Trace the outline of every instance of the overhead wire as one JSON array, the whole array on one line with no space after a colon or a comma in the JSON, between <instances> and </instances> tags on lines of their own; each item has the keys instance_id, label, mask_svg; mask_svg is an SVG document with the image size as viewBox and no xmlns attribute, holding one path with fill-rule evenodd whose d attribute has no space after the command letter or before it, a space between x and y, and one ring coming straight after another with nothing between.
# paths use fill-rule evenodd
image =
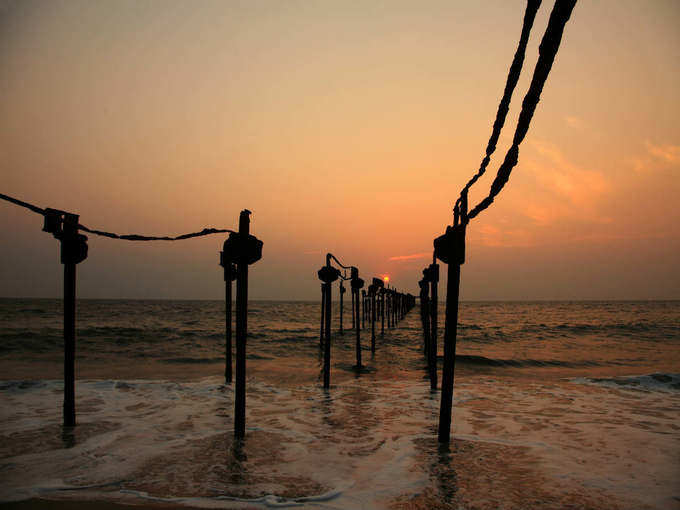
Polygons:
<instances>
[{"instance_id":1,"label":"overhead wire","mask_svg":"<svg viewBox=\"0 0 680 510\"><path fill-rule=\"evenodd\" d=\"M466 222L475 217L491 205L508 180L513 168L517 165L520 145L527 133L542 91L560 45L565 25L569 19L577 0L556 0L549 19L548 25L539 46L539 57L535 67L531 83L523 101L512 144L497 172L496 177L491 185L489 194L475 206L462 221Z\"/></svg>"},{"instance_id":2,"label":"overhead wire","mask_svg":"<svg viewBox=\"0 0 680 510\"><path fill-rule=\"evenodd\" d=\"M90 228L78 223L78 229L85 232L104 237L123 240L134 241L175 241L221 233L233 233L234 231L230 229L205 228L201 231L183 234L176 236L149 236L137 234L119 234ZM48 211L35 205L4 194L0 194L1 199L27 209L44 216L48 214Z\"/></svg>"},{"instance_id":3,"label":"overhead wire","mask_svg":"<svg viewBox=\"0 0 680 510\"><path fill-rule=\"evenodd\" d=\"M507 79L503 95L499 104L491 135L488 142L485 155L476 174L469 180L461 191L460 195L466 194L470 188L485 172L491 157L496 148L498 140L506 119L514 90L520 77L529 38L536 14L541 4L541 0L528 0L524 16L520 39L509 70ZM457 203L458 204L462 198L458 198Z\"/></svg>"}]
</instances>

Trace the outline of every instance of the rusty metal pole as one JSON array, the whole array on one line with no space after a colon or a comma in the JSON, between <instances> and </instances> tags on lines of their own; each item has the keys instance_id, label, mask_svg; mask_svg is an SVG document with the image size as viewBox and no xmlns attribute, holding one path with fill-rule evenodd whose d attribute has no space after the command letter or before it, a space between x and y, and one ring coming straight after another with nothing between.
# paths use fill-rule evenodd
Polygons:
<instances>
[{"instance_id":1,"label":"rusty metal pole","mask_svg":"<svg viewBox=\"0 0 680 510\"><path fill-rule=\"evenodd\" d=\"M380 304L381 326L381 336L384 336L385 324L385 289L381 287L380 296Z\"/></svg>"},{"instance_id":2,"label":"rusty metal pole","mask_svg":"<svg viewBox=\"0 0 680 510\"><path fill-rule=\"evenodd\" d=\"M331 254L326 254L326 263L318 272L318 276L322 283L323 300L325 308L324 313L324 332L323 349L324 353L323 372L323 384L325 390L330 387L330 367L331 347L331 315L332 293L331 284L339 278L341 272L331 266Z\"/></svg>"},{"instance_id":3,"label":"rusty metal pole","mask_svg":"<svg viewBox=\"0 0 680 510\"><path fill-rule=\"evenodd\" d=\"M236 305L236 371L235 404L235 424L234 431L237 438L244 438L245 434L246 385L246 350L247 328L248 282L248 262L244 254L240 253L237 262ZM249 236L250 212L246 210L240 213L238 235L242 244L245 240Z\"/></svg>"},{"instance_id":4,"label":"rusty metal pole","mask_svg":"<svg viewBox=\"0 0 680 510\"><path fill-rule=\"evenodd\" d=\"M344 297L345 289L342 281L340 281L339 290L340 313L339 326L339 334L344 336L343 326L344 304Z\"/></svg>"},{"instance_id":5,"label":"rusty metal pole","mask_svg":"<svg viewBox=\"0 0 680 510\"><path fill-rule=\"evenodd\" d=\"M321 305L320 322L320 326L319 345L320 349L323 349L324 332L325 322L324 316L325 312L325 290L323 284L321 286Z\"/></svg>"},{"instance_id":6,"label":"rusty metal pole","mask_svg":"<svg viewBox=\"0 0 680 510\"><path fill-rule=\"evenodd\" d=\"M232 262L229 244L229 240L225 240L222 251L220 253L220 264L223 268L225 287L225 384L232 384L232 353L233 349L232 342L232 286L233 282L236 277L236 268Z\"/></svg>"},{"instance_id":7,"label":"rusty metal pole","mask_svg":"<svg viewBox=\"0 0 680 510\"><path fill-rule=\"evenodd\" d=\"M351 294L352 304L352 328L353 330L356 326L355 301L356 296L354 291L353 290Z\"/></svg>"},{"instance_id":8,"label":"rusty metal pole","mask_svg":"<svg viewBox=\"0 0 680 510\"><path fill-rule=\"evenodd\" d=\"M437 343L438 327L438 293L439 267L436 263L436 258L433 254L433 264L431 265L430 276L430 329L431 337L428 354L428 362L430 373L431 390L436 392L437 386L437 359L438 347Z\"/></svg>"},{"instance_id":9,"label":"rusty metal pole","mask_svg":"<svg viewBox=\"0 0 680 510\"><path fill-rule=\"evenodd\" d=\"M328 389L330 386L330 380L331 338L331 314L332 296L331 298L332 287L331 283L324 283L326 296L325 305L326 306L325 313L325 326L324 349L324 389Z\"/></svg>"},{"instance_id":10,"label":"rusty metal pole","mask_svg":"<svg viewBox=\"0 0 680 510\"><path fill-rule=\"evenodd\" d=\"M442 373L441 401L438 434L438 442L443 443L449 443L450 437L455 365L460 279L460 267L465 261L465 233L467 221L467 195L462 195L460 209L454 209L454 227L447 227L446 233L435 240L434 244L436 257L443 262L448 264L448 274L445 319L444 340L444 361Z\"/></svg>"},{"instance_id":11,"label":"rusty metal pole","mask_svg":"<svg viewBox=\"0 0 680 510\"><path fill-rule=\"evenodd\" d=\"M374 355L375 352L375 342L376 334L375 336L376 308L376 289L374 288L372 292L369 290L370 299L371 317L371 350Z\"/></svg>"},{"instance_id":12,"label":"rusty metal pole","mask_svg":"<svg viewBox=\"0 0 680 510\"><path fill-rule=\"evenodd\" d=\"M236 275L236 269L229 258L225 251L222 252L222 264L224 268L225 292L225 383L229 384L233 381L232 370L232 354L233 350L232 339L232 285Z\"/></svg>"},{"instance_id":13,"label":"rusty metal pole","mask_svg":"<svg viewBox=\"0 0 680 510\"><path fill-rule=\"evenodd\" d=\"M360 311L360 304L359 293L365 282L359 277L359 273L357 267L352 267L351 270L351 283L350 283L353 301L353 317L356 313L357 320L355 325L356 345L356 368L361 369L362 365L360 329L358 320Z\"/></svg>"},{"instance_id":14,"label":"rusty metal pole","mask_svg":"<svg viewBox=\"0 0 680 510\"><path fill-rule=\"evenodd\" d=\"M359 370L362 366L361 347L360 328L356 327L355 329L356 333L356 364ZM356 298L355 303L357 317L359 313L359 289L354 290L353 288L353 293L356 294Z\"/></svg>"},{"instance_id":15,"label":"rusty metal pole","mask_svg":"<svg viewBox=\"0 0 680 510\"><path fill-rule=\"evenodd\" d=\"M63 238L61 243L62 261L64 268L64 320L63 325L64 347L64 387L63 420L64 426L76 426L75 400L75 352L76 330L75 326L76 302L76 263L73 257L69 256L69 244L74 242L77 235L78 215L66 214L64 218L63 229Z\"/></svg>"},{"instance_id":16,"label":"rusty metal pole","mask_svg":"<svg viewBox=\"0 0 680 510\"><path fill-rule=\"evenodd\" d=\"M88 249L86 236L78 234L79 223L79 216L54 209L47 208L44 212L44 224L43 231L52 233L54 237L60 241L60 252L61 262L64 266L64 294L63 327L64 349L64 381L63 422L64 427L72 427L76 425L75 399L75 353L76 331L76 265L87 258Z\"/></svg>"},{"instance_id":17,"label":"rusty metal pole","mask_svg":"<svg viewBox=\"0 0 680 510\"><path fill-rule=\"evenodd\" d=\"M232 282L230 276L229 279L225 281L225 383L232 383L232 333Z\"/></svg>"},{"instance_id":18,"label":"rusty metal pole","mask_svg":"<svg viewBox=\"0 0 680 510\"><path fill-rule=\"evenodd\" d=\"M245 434L246 384L246 350L247 328L248 290L248 266L258 261L262 256L263 243L250 234L250 210L244 210L240 212L238 233L231 233L225 244L225 251L229 251L231 259L236 262L236 350L234 402L235 406L234 419L234 434L237 439L243 439Z\"/></svg>"}]
</instances>

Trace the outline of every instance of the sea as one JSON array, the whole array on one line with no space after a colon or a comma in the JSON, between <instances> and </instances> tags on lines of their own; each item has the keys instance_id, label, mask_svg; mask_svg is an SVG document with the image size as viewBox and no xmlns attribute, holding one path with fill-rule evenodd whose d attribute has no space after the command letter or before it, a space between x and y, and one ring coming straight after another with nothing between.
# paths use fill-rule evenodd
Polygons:
<instances>
[{"instance_id":1,"label":"sea","mask_svg":"<svg viewBox=\"0 0 680 510\"><path fill-rule=\"evenodd\" d=\"M43 509L48 502L97 502L167 508L440 509L680 509L680 301L524 302L464 302L460 303L451 443L443 446L436 441L441 392L429 389L419 304L392 328L376 323L376 350L372 354L370 322L360 331L364 369L355 368L355 336L350 308L345 302L341 334L338 302L333 303L331 350L331 388L322 388L319 302L250 302L248 314L246 438L234 441L234 386L225 382L225 309L222 301L78 300L77 309L76 384L77 426L62 428L63 376L62 301L54 299L0 299L0 509L25 501ZM444 304L440 303L439 378L441 383Z\"/></svg>"}]
</instances>

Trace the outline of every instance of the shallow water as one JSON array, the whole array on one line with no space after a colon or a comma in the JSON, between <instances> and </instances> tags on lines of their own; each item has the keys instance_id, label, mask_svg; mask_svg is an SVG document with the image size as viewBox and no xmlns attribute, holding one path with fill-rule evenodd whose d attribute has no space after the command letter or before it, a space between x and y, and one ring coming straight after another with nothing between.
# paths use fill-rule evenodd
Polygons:
<instances>
[{"instance_id":1,"label":"shallow water","mask_svg":"<svg viewBox=\"0 0 680 510\"><path fill-rule=\"evenodd\" d=\"M64 431L61 426L61 310L59 300L0 300L0 358L5 381L0 383L0 501L41 497L146 502L221 508L298 506L304 508L671 508L680 507L680 376L680 303L465 303L461 305L452 445L444 450L435 441L440 393L431 393L426 379L418 309L377 339L376 356L365 349L362 357L370 369L358 374L354 369L354 331L333 337L332 388L326 393L320 386L318 303L251 303L249 316L247 434L243 444L233 443L233 388L223 382L223 304L215 302L80 301L78 315L77 401L78 427ZM364 348L370 344L370 331L361 332ZM345 325L352 323L346 309Z\"/></svg>"}]
</instances>

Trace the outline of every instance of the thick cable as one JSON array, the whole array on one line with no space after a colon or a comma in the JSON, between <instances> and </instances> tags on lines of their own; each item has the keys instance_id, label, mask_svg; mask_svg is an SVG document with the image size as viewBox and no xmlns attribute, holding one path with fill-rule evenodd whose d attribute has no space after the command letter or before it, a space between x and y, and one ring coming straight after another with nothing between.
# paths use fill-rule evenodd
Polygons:
<instances>
[{"instance_id":1,"label":"thick cable","mask_svg":"<svg viewBox=\"0 0 680 510\"><path fill-rule=\"evenodd\" d=\"M198 232L189 233L176 236L148 236L136 234L119 234L90 228L78 223L78 229L96 235L116 239L132 241L173 241L182 240L214 234L221 233L232 233L235 231L228 229L205 228ZM0 199L4 200L44 216L48 213L46 210L32 204L4 194L0 194Z\"/></svg>"},{"instance_id":2,"label":"thick cable","mask_svg":"<svg viewBox=\"0 0 680 510\"><path fill-rule=\"evenodd\" d=\"M577 0L556 0L545 32L539 47L539 55L530 86L523 101L512 144L498 170L496 177L491 186L489 195L474 207L467 216L466 221L475 217L489 206L507 183L512 170L518 162L519 146L527 133L542 91L560 45L565 25L569 19Z\"/></svg>"},{"instance_id":3,"label":"thick cable","mask_svg":"<svg viewBox=\"0 0 680 510\"><path fill-rule=\"evenodd\" d=\"M338 259L337 257L330 253L327 254L328 259L333 259L341 268L346 269L351 269L352 266L346 266L341 263Z\"/></svg>"},{"instance_id":4,"label":"thick cable","mask_svg":"<svg viewBox=\"0 0 680 510\"><path fill-rule=\"evenodd\" d=\"M541 0L528 0L524 16L520 39L510 67L503 95L499 104L491 135L488 142L485 155L476 174L468 181L461 192L461 196L466 193L469 189L485 172L490 161L490 157L495 151L500 134L505 122L514 90L518 82L521 72L525 56L527 44L537 11L541 4Z\"/></svg>"}]
</instances>

